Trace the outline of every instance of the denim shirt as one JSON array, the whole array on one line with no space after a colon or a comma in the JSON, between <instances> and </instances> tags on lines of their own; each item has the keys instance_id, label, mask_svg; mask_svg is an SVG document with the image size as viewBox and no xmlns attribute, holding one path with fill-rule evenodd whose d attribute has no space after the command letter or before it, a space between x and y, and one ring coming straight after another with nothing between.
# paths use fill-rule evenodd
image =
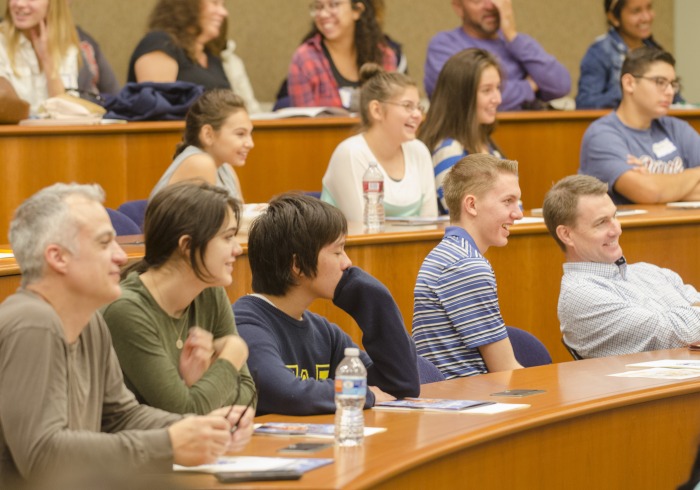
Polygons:
<instances>
[{"instance_id":1,"label":"denim shirt","mask_svg":"<svg viewBox=\"0 0 700 490\"><path fill-rule=\"evenodd\" d=\"M616 108L620 103L622 96L620 86L620 73L628 48L615 28L611 28L608 33L597 38L595 42L588 49L581 62L577 96L576 97L576 107L580 109L609 108ZM646 46L656 48L663 49L650 37L642 41ZM684 102L679 93L674 99L674 102Z\"/></svg>"}]
</instances>

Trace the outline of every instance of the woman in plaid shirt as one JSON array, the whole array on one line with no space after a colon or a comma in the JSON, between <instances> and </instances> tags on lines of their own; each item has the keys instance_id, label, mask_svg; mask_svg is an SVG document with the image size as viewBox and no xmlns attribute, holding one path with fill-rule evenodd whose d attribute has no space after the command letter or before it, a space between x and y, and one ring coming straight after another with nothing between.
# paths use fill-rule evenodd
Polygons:
<instances>
[{"instance_id":1,"label":"woman in plaid shirt","mask_svg":"<svg viewBox=\"0 0 700 490\"><path fill-rule=\"evenodd\" d=\"M313 19L312 30L293 56L288 75L288 89L292 106L325 106L344 107L350 110L357 110L357 96L359 84L359 69L365 62L375 62L388 71L395 71L397 66L396 54L385 44L385 38L376 20L374 6L372 0L314 0L310 6L310 13Z\"/></svg>"}]
</instances>

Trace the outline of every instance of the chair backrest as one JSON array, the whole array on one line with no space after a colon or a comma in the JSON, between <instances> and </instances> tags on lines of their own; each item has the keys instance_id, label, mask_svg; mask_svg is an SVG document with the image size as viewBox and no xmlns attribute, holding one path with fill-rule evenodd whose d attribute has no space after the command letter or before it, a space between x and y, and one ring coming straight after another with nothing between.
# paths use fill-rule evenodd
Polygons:
<instances>
[{"instance_id":1,"label":"chair backrest","mask_svg":"<svg viewBox=\"0 0 700 490\"><path fill-rule=\"evenodd\" d=\"M574 360L581 360L584 358L583 357L579 355L577 351L570 347L566 342L563 336L561 339L562 343L565 347Z\"/></svg>"},{"instance_id":2,"label":"chair backrest","mask_svg":"<svg viewBox=\"0 0 700 490\"><path fill-rule=\"evenodd\" d=\"M322 192L320 191L305 191L304 194L315 198L320 199L321 197Z\"/></svg>"},{"instance_id":3,"label":"chair backrest","mask_svg":"<svg viewBox=\"0 0 700 490\"><path fill-rule=\"evenodd\" d=\"M553 363L551 357L547 349L539 339L530 333L519 328L506 326L508 333L514 352L517 361L524 367L531 367Z\"/></svg>"},{"instance_id":4,"label":"chair backrest","mask_svg":"<svg viewBox=\"0 0 700 490\"><path fill-rule=\"evenodd\" d=\"M419 379L420 384L425 384L437 382L446 380L441 371L431 362L423 357L417 354L417 364Z\"/></svg>"},{"instance_id":5,"label":"chair backrest","mask_svg":"<svg viewBox=\"0 0 700 490\"><path fill-rule=\"evenodd\" d=\"M119 206L117 210L130 218L140 229L139 233L142 233L146 207L148 203L148 199L138 200L128 201Z\"/></svg>"},{"instance_id":6,"label":"chair backrest","mask_svg":"<svg viewBox=\"0 0 700 490\"><path fill-rule=\"evenodd\" d=\"M138 225L131 220L128 216L116 210L110 208L106 208L107 211L117 236L128 235L138 235L142 233Z\"/></svg>"}]
</instances>

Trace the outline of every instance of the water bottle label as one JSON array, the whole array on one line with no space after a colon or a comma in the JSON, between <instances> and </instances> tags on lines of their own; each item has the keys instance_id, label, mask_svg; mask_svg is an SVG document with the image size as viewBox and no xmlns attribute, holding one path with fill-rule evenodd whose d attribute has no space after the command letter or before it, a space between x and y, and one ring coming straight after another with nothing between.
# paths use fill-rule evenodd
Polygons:
<instances>
[{"instance_id":1,"label":"water bottle label","mask_svg":"<svg viewBox=\"0 0 700 490\"><path fill-rule=\"evenodd\" d=\"M367 382L365 378L335 378L335 393L339 395L362 396L366 396L366 390Z\"/></svg>"},{"instance_id":2,"label":"water bottle label","mask_svg":"<svg viewBox=\"0 0 700 490\"><path fill-rule=\"evenodd\" d=\"M383 192L383 181L363 181L363 192Z\"/></svg>"}]
</instances>

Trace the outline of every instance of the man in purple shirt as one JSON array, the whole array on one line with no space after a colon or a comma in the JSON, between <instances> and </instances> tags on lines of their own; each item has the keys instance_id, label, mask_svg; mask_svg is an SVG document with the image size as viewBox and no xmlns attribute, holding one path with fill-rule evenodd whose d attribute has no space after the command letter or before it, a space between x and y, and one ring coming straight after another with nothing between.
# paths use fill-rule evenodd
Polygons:
<instances>
[{"instance_id":1,"label":"man in purple shirt","mask_svg":"<svg viewBox=\"0 0 700 490\"><path fill-rule=\"evenodd\" d=\"M500 61L504 77L502 92L503 101L498 110L504 111L525 109L537 107L537 101L547 101L562 97L569 93L571 85L571 78L565 67L549 54L530 36L517 32L511 0L450 0L454 11L462 20L462 26L454 30L441 32L434 36L429 44L425 65L424 85L428 96L432 94L439 73L447 59L458 52L468 48L479 48L492 52Z\"/></svg>"}]
</instances>

